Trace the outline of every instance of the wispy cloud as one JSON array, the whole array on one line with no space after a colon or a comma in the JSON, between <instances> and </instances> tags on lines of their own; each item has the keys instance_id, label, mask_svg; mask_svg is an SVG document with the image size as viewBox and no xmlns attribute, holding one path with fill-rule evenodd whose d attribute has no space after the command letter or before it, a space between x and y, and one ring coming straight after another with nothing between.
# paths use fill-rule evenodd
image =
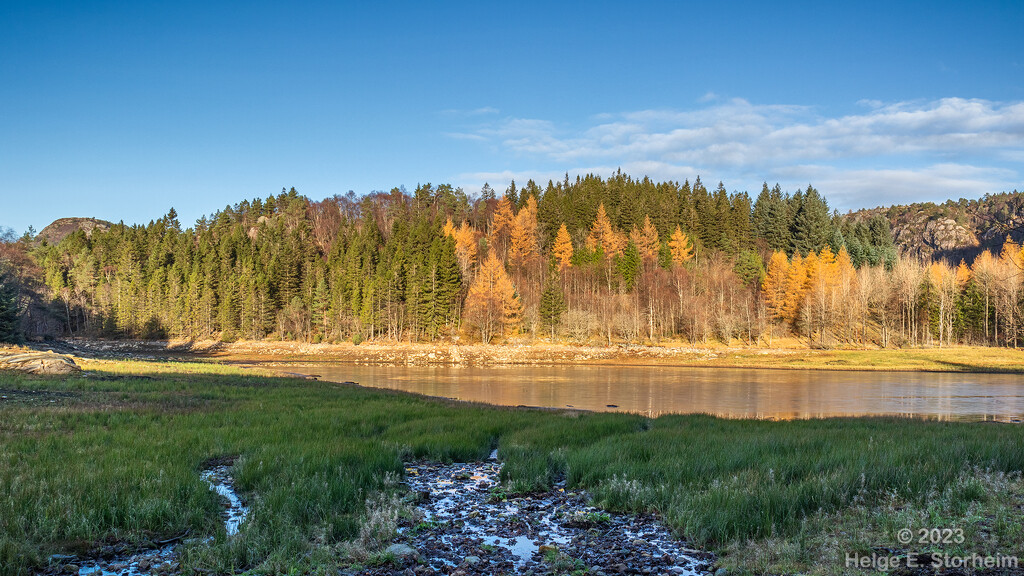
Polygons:
<instances>
[{"instance_id":1,"label":"wispy cloud","mask_svg":"<svg viewBox=\"0 0 1024 576\"><path fill-rule=\"evenodd\" d=\"M474 109L447 109L440 111L441 114L447 116L462 116L466 117L494 115L500 112L497 108L487 106Z\"/></svg>"},{"instance_id":2,"label":"wispy cloud","mask_svg":"<svg viewBox=\"0 0 1024 576\"><path fill-rule=\"evenodd\" d=\"M569 127L545 119L503 118L468 132L493 145L505 156L547 168L535 174L582 171L610 167L659 178L676 178L675 174L697 175L748 185L750 181L775 177L799 183L811 180L839 204L855 207L878 200L892 202L976 195L1020 186L1019 158L1024 151L1024 102L1003 103L974 99L948 98L935 101L886 103L862 99L863 113L834 117L823 116L812 107L754 104L744 99L720 100L716 97L705 107L695 110L644 110L593 116L588 125Z\"/></svg>"}]
</instances>

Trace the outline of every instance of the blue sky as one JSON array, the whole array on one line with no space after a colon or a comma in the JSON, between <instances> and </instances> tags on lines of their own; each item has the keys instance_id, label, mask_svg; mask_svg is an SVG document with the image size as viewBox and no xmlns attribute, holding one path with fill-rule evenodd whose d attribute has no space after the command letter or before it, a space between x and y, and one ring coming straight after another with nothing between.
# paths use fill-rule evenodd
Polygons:
<instances>
[{"instance_id":1,"label":"blue sky","mask_svg":"<svg viewBox=\"0 0 1024 576\"><path fill-rule=\"evenodd\" d=\"M1024 10L1016 2L582 2L306 3L301 6L266 2L0 2L0 227L39 229L60 216L86 216L145 223L176 207L184 223L243 199L266 196L292 186L311 198L447 182L475 194L486 180L500 192L512 177L520 183L591 172L606 174L620 167L631 175L678 180L696 177L756 194L764 180L790 191L812 182L839 210L1024 189Z\"/></svg>"}]
</instances>

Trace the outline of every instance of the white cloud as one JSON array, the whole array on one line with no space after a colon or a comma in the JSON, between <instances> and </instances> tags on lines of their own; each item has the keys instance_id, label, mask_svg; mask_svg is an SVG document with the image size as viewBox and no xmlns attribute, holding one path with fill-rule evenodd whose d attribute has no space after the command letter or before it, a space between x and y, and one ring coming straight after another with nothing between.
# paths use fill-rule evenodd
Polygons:
<instances>
[{"instance_id":1,"label":"white cloud","mask_svg":"<svg viewBox=\"0 0 1024 576\"><path fill-rule=\"evenodd\" d=\"M449 116L481 116L498 114L500 111L496 108L488 106L467 110L463 109L447 109L440 112L441 114Z\"/></svg>"},{"instance_id":2,"label":"white cloud","mask_svg":"<svg viewBox=\"0 0 1024 576\"><path fill-rule=\"evenodd\" d=\"M854 207L878 200L884 203L976 195L1020 187L1019 160L1024 152L1024 102L1003 103L976 99L949 98L928 102L899 102L859 101L865 112L832 118L820 115L815 109L802 106L753 104L744 99L721 100L716 96L710 104L697 110L644 110L592 116L587 125L571 127L542 119L504 118L471 133L495 145L500 153L544 168L528 176L526 170L511 170L521 179L547 174L608 173L619 167L636 176L678 179L704 174L707 179L759 184L761 180L801 175L792 182L812 182L837 203Z\"/></svg>"},{"instance_id":3,"label":"white cloud","mask_svg":"<svg viewBox=\"0 0 1024 576\"><path fill-rule=\"evenodd\" d=\"M486 137L479 134L473 133L446 132L441 134L446 137L458 140L485 141L488 139Z\"/></svg>"}]
</instances>

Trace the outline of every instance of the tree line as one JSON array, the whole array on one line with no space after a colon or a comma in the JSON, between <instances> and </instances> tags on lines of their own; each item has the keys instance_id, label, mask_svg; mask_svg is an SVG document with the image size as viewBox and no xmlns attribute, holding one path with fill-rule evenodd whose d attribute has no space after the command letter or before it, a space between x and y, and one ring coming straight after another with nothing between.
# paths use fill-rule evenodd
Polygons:
<instances>
[{"instance_id":1,"label":"tree line","mask_svg":"<svg viewBox=\"0 0 1024 576\"><path fill-rule=\"evenodd\" d=\"M588 342L653 342L670 339L760 342L791 331L816 343L873 342L884 344L972 340L1011 345L1017 344L1020 302L992 290L981 333L977 319L956 321L960 299L947 302L933 322L929 275L917 276L914 309L895 307L896 325L878 312L840 321L855 308L844 301L864 296L872 273L892 284L916 264L897 257L885 217L847 218L830 211L824 198L811 186L791 194L765 184L754 202L745 192L729 193L721 182L711 191L698 179L681 183L635 179L619 172L606 179L591 175L519 187L513 182L500 196L487 185L474 196L449 185L419 185L411 194L400 188L359 197L351 193L313 202L293 189L227 207L183 230L173 209L148 225L116 225L105 231L75 232L56 244L40 243L27 247L61 333L110 337L150 338L293 339L313 342L374 339L398 341L499 341L514 335ZM780 291L799 303L780 308L773 301ZM778 285L778 277L799 276L793 270L805 270L801 279ZM823 273L840 278L817 286Z\"/></svg>"}]
</instances>

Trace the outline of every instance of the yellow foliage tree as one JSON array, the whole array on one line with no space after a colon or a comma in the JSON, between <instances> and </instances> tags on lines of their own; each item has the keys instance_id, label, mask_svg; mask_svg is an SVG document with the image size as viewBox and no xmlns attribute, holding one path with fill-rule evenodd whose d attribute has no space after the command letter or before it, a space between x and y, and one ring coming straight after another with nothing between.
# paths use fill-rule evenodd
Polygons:
<instances>
[{"instance_id":1,"label":"yellow foliage tree","mask_svg":"<svg viewBox=\"0 0 1024 576\"><path fill-rule=\"evenodd\" d=\"M972 273L970 269L965 262L962 258L956 270L956 281L958 289L962 289L970 281Z\"/></svg>"},{"instance_id":2,"label":"yellow foliage tree","mask_svg":"<svg viewBox=\"0 0 1024 576\"><path fill-rule=\"evenodd\" d=\"M767 273L762 284L762 292L767 307L773 317L780 320L786 318L787 283L790 265L789 260L783 251L774 251L769 261Z\"/></svg>"},{"instance_id":3,"label":"yellow foliage tree","mask_svg":"<svg viewBox=\"0 0 1024 576\"><path fill-rule=\"evenodd\" d=\"M518 323L522 310L522 305L513 285L503 265L492 249L481 266L469 289L465 304L464 318L469 325L479 330L482 342L487 343L497 334L506 334Z\"/></svg>"},{"instance_id":4,"label":"yellow foliage tree","mask_svg":"<svg viewBox=\"0 0 1024 576\"><path fill-rule=\"evenodd\" d=\"M940 347L944 342L952 343L953 324L955 316L955 302L959 290L957 272L948 267L944 262L934 262L929 265L927 277L932 289L933 297L937 306L938 318L938 340Z\"/></svg>"},{"instance_id":5,"label":"yellow foliage tree","mask_svg":"<svg viewBox=\"0 0 1024 576\"><path fill-rule=\"evenodd\" d=\"M478 249L478 234L465 220L460 227L454 232L454 236L456 243L455 250L463 275L466 276L476 260Z\"/></svg>"},{"instance_id":6,"label":"yellow foliage tree","mask_svg":"<svg viewBox=\"0 0 1024 576\"><path fill-rule=\"evenodd\" d=\"M553 247L553 254L559 264L559 269L562 270L572 266L571 261L574 251L570 235L564 222L563 222L558 230Z\"/></svg>"},{"instance_id":7,"label":"yellow foliage tree","mask_svg":"<svg viewBox=\"0 0 1024 576\"><path fill-rule=\"evenodd\" d=\"M488 237L488 245L497 250L499 258L503 258L507 255L509 238L515 218L511 201L506 194L499 201L491 221L490 234Z\"/></svg>"},{"instance_id":8,"label":"yellow foliage tree","mask_svg":"<svg viewBox=\"0 0 1024 576\"><path fill-rule=\"evenodd\" d=\"M442 231L445 237L455 237L455 233L457 229L455 227L450 217L447 219Z\"/></svg>"},{"instance_id":9,"label":"yellow foliage tree","mask_svg":"<svg viewBox=\"0 0 1024 576\"><path fill-rule=\"evenodd\" d=\"M670 237L669 246L672 256L673 261L677 266L681 266L694 257L694 252L689 239L686 234L682 232L681 227L677 225L676 229Z\"/></svg>"},{"instance_id":10,"label":"yellow foliage tree","mask_svg":"<svg viewBox=\"0 0 1024 576\"><path fill-rule=\"evenodd\" d=\"M643 260L648 261L656 260L660 246L659 238L657 230L653 225L648 215L645 215L642 229L638 229L634 227L630 234L630 238L636 246Z\"/></svg>"},{"instance_id":11,"label":"yellow foliage tree","mask_svg":"<svg viewBox=\"0 0 1024 576\"><path fill-rule=\"evenodd\" d=\"M519 212L512 223L511 232L511 244L509 254L509 262L514 265L523 265L535 259L539 254L537 246L537 201L532 194L525 205Z\"/></svg>"},{"instance_id":12,"label":"yellow foliage tree","mask_svg":"<svg viewBox=\"0 0 1024 576\"><path fill-rule=\"evenodd\" d=\"M511 202L507 195L502 197L498 204L492 219L491 234L496 236L509 231L514 220L514 215Z\"/></svg>"},{"instance_id":13,"label":"yellow foliage tree","mask_svg":"<svg viewBox=\"0 0 1024 576\"><path fill-rule=\"evenodd\" d=\"M604 253L604 257L609 260L622 252L625 248L628 242L624 235L614 230L608 217L605 209L603 203L599 204L596 217L585 243L588 249L593 250L601 248Z\"/></svg>"},{"instance_id":14,"label":"yellow foliage tree","mask_svg":"<svg viewBox=\"0 0 1024 576\"><path fill-rule=\"evenodd\" d=\"M807 282L808 272L805 260L801 257L799 253L795 253L791 261L787 273L785 285L786 285L786 294L783 309L783 317L795 325L799 315L807 289Z\"/></svg>"}]
</instances>

